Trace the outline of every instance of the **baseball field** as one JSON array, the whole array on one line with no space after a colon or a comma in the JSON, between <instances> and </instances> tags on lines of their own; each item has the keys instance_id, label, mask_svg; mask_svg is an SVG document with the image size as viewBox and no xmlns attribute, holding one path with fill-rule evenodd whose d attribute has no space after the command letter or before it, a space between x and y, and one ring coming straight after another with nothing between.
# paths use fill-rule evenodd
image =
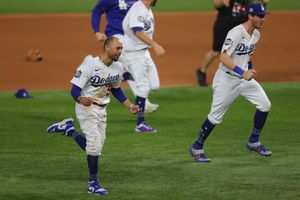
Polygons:
<instances>
[{"instance_id":1,"label":"baseball field","mask_svg":"<svg viewBox=\"0 0 300 200\"><path fill-rule=\"evenodd\" d=\"M210 109L212 87L197 87L195 71L201 62L206 51L211 48L212 26L216 15L209 0L160 0L155 8L156 26L155 38L168 51L164 58L153 57L157 65L162 85L161 91L151 94L151 100L161 106L159 110L146 116L150 124L159 130L157 134L138 134L134 132L135 120L124 107L113 98L108 108L108 117L107 138L99 164L101 182L110 194L104 197L88 195L85 190L88 175L85 152L81 151L72 139L59 135L49 135L45 129L52 123L71 117L75 118L74 103L69 91L70 81L77 66L87 54L96 55L101 47L96 43L90 26L89 13L98 0L72 0L0 0L0 134L0 200L53 200L70 199L74 200L99 199L133 199L140 200L199 199L203 200L230 199L261 199L265 200L284 199L300 199L300 151L299 122L300 76L299 37L300 0L270 0L268 7L271 11L261 31L262 37L254 57L254 65L258 72L258 78L272 103L271 111L261 137L262 142L274 153L269 159L246 150L245 145L252 128L255 109L250 103L241 98L236 101L226 115L222 124L218 125L207 141L205 147L207 156L213 161L208 164L198 164L189 156L188 149L197 136L200 126ZM29 62L25 60L26 51L32 48L37 48L41 50L44 59L40 62ZM33 98L20 100L13 97L20 86L28 89ZM208 70L208 79L210 84L218 63L216 60ZM130 90L126 89L126 94L133 100ZM80 130L77 121L75 127Z\"/></svg>"}]
</instances>

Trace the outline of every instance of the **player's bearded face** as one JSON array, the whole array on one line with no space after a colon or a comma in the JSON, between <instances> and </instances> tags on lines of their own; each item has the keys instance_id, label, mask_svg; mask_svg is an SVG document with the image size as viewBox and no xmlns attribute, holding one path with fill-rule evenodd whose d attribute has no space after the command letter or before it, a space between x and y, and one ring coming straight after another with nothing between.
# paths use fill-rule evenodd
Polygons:
<instances>
[{"instance_id":1,"label":"player's bearded face","mask_svg":"<svg viewBox=\"0 0 300 200\"><path fill-rule=\"evenodd\" d=\"M117 43L117 44L111 46L110 49L109 54L108 54L110 58L114 61L118 61L119 58L122 53L123 45L121 43Z\"/></svg>"},{"instance_id":2,"label":"player's bearded face","mask_svg":"<svg viewBox=\"0 0 300 200\"><path fill-rule=\"evenodd\" d=\"M257 29L263 28L262 27L263 23L265 18L264 19L265 15L255 15L254 17L253 15L252 25Z\"/></svg>"}]
</instances>

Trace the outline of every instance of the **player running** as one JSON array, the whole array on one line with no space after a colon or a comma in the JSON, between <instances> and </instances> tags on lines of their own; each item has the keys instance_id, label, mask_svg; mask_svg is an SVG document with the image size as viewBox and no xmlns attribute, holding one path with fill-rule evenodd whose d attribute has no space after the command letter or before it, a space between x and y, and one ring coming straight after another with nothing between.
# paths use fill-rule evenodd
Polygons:
<instances>
[{"instance_id":1,"label":"player running","mask_svg":"<svg viewBox=\"0 0 300 200\"><path fill-rule=\"evenodd\" d=\"M262 26L265 18L265 14L269 14L265 10L263 4L257 3L251 3L247 8L248 19L245 23L241 24L230 30L223 45L220 58L221 62L213 80L213 98L210 112L204 123L197 139L189 150L192 157L194 157L197 162L210 162L210 159L205 156L203 146L205 141L212 131L215 126L221 122L225 114L231 105L238 96L242 96L256 106L257 109L254 118L254 127L250 137L246 145L246 148L256 152L263 156L271 156L273 153L263 146L260 142L259 137L268 115L268 113L271 107L271 104L264 90L254 78L255 78L257 72L253 67L250 59L254 52L260 37L259 30Z\"/></svg>"},{"instance_id":2,"label":"player running","mask_svg":"<svg viewBox=\"0 0 300 200\"><path fill-rule=\"evenodd\" d=\"M144 116L145 102L153 86L152 85L150 80L150 76L152 73L156 74L158 81L158 76L155 65L152 59L148 50L148 49L152 47L157 56L161 57L165 54L165 50L157 43L152 39L154 31L154 19L151 7L156 5L156 0L140 0L133 5L127 14L123 21L123 29L125 33L124 44L124 56L129 64L128 66L129 70L133 77L136 83L137 87L136 95L136 99L135 103L140 107L140 111L138 113L138 119L137 119L135 131L144 133L145 132L156 132L156 129L151 127L147 124L146 124Z\"/></svg>"},{"instance_id":3,"label":"player running","mask_svg":"<svg viewBox=\"0 0 300 200\"><path fill-rule=\"evenodd\" d=\"M128 11L131 7L137 0L99 0L98 2L92 11L91 18L91 22L97 41L102 42L108 37L113 36L119 38L123 43L124 35L122 26L122 22ZM150 81L152 85L152 90L158 90L160 84L157 73L156 67L157 66L153 65L153 71L155 72L149 74L150 78ZM128 83L132 91L135 96L137 95L137 88L135 81L133 80L128 72L125 72L123 75L124 78ZM145 108L145 112L153 112L160 108L158 104L151 103L147 97ZM99 26L101 22L101 18L102 14L106 14L106 24L104 32L100 32ZM122 64L124 68L124 71L128 71L126 68L127 67L124 58L121 56L119 60Z\"/></svg>"},{"instance_id":4,"label":"player running","mask_svg":"<svg viewBox=\"0 0 300 200\"><path fill-rule=\"evenodd\" d=\"M50 133L62 132L67 136L72 137L77 143L87 154L87 162L90 176L87 188L88 193L99 195L106 195L107 191L102 187L98 180L98 159L103 147L106 137L107 116L106 107L110 101L109 96L110 92L122 103L128 108L131 113L136 114L139 107L131 103L124 94L120 87L122 72L122 68L119 62L116 62L121 54L123 46L119 39L115 37L108 37L104 43L104 53L97 57L87 56L82 63L77 69L76 73L71 82L73 84L71 93L76 103L75 108L78 121L82 130L86 137L83 136L74 129L73 119L66 119L58 123L52 125L46 130Z\"/></svg>"}]
</instances>

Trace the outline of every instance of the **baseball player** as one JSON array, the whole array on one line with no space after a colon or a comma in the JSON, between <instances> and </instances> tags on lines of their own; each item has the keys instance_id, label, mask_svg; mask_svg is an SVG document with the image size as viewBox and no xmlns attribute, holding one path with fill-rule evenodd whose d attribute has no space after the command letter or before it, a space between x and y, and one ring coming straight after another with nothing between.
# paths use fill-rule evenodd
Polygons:
<instances>
[{"instance_id":1,"label":"baseball player","mask_svg":"<svg viewBox=\"0 0 300 200\"><path fill-rule=\"evenodd\" d=\"M103 147L106 136L107 116L106 107L110 101L109 96L110 92L122 103L128 108L131 113L136 114L139 107L131 103L124 94L120 86L121 82L122 70L121 64L117 61L121 54L123 46L120 40L115 37L108 37L104 43L104 53L97 57L87 56L77 69L76 73L71 82L73 84L71 93L76 103L75 108L78 121L82 130L86 137L83 137L79 132L74 129L73 119L66 119L58 123L52 125L46 130L50 133L62 132L67 136L71 136L87 154L87 160L90 176L87 188L88 193L92 193L98 195L106 195L107 191L101 186L98 180L98 159Z\"/></svg>"},{"instance_id":2,"label":"baseball player","mask_svg":"<svg viewBox=\"0 0 300 200\"><path fill-rule=\"evenodd\" d=\"M200 86L207 86L206 76L206 72L209 66L213 61L214 59L218 57L220 53L226 36L229 30L247 20L246 7L252 0L213 0L214 7L218 12L216 20L213 27L213 42L212 49L207 52L202 63L201 68L197 69L197 74L198 82ZM266 5L269 0L258 0Z\"/></svg>"},{"instance_id":3,"label":"baseball player","mask_svg":"<svg viewBox=\"0 0 300 200\"><path fill-rule=\"evenodd\" d=\"M263 156L271 156L272 152L263 146L260 142L259 137L268 115L268 113L271 107L271 104L264 90L255 79L257 72L253 67L250 59L254 52L260 37L260 32L258 31L262 26L265 18L265 14L269 14L265 10L263 4L257 3L251 3L247 8L248 20L230 30L226 38L221 51L219 67L214 77L213 84L213 98L210 113L201 128L202 128L197 139L189 150L192 157L194 157L197 162L210 162L210 159L205 156L203 146L205 141L215 126L221 122L226 112L237 97L242 96L256 106L257 109L254 118L254 127L246 146L250 151L254 151Z\"/></svg>"},{"instance_id":4,"label":"baseball player","mask_svg":"<svg viewBox=\"0 0 300 200\"><path fill-rule=\"evenodd\" d=\"M112 36L117 37L123 41L124 35L122 26L122 22L124 18L128 11L131 7L137 0L99 0L98 2L92 11L91 18L91 22L97 41L102 42L108 37ZM134 95L136 96L136 85L130 74L126 68L125 60L121 56L119 60L123 65L125 74L123 74L124 80L127 80L130 87ZM157 73L156 66L153 64L152 70L155 71L149 74L150 78L151 88L153 90L158 90L160 85ZM153 112L160 108L158 104L151 103L148 99L146 99L145 112ZM100 32L99 24L101 23L101 15L105 13L106 15L106 22L107 20L106 26L104 32Z\"/></svg>"},{"instance_id":5,"label":"baseball player","mask_svg":"<svg viewBox=\"0 0 300 200\"><path fill-rule=\"evenodd\" d=\"M145 102L148 97L149 93L153 86L151 85L150 76L151 73L155 73L158 79L156 68L148 50L151 46L156 54L156 55L161 57L165 54L165 50L157 43L152 39L154 31L154 19L151 7L156 5L156 0L141 0L133 4L133 5L128 12L123 21L123 29L125 34L124 41L124 51L123 53L128 63L128 68L133 77L137 86L136 89L136 104L139 106L140 110L138 113L138 117L136 125L135 131L140 132L156 132L156 130L145 123L144 114ZM156 87L158 88L158 84Z\"/></svg>"}]
</instances>

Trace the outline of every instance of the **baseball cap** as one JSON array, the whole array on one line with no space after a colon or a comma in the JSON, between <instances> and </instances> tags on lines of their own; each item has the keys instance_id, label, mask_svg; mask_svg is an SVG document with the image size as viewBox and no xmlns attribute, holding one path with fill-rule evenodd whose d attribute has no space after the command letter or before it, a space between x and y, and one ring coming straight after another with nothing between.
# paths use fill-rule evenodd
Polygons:
<instances>
[{"instance_id":1,"label":"baseball cap","mask_svg":"<svg viewBox=\"0 0 300 200\"><path fill-rule=\"evenodd\" d=\"M263 4L259 3L252 3L248 5L247 10L247 14L258 15L262 15L269 14L269 12L265 11L265 8Z\"/></svg>"},{"instance_id":2,"label":"baseball cap","mask_svg":"<svg viewBox=\"0 0 300 200\"><path fill-rule=\"evenodd\" d=\"M24 99L27 98L32 98L31 94L30 96L28 92L25 88L20 88L15 95L17 99L18 98Z\"/></svg>"}]
</instances>

